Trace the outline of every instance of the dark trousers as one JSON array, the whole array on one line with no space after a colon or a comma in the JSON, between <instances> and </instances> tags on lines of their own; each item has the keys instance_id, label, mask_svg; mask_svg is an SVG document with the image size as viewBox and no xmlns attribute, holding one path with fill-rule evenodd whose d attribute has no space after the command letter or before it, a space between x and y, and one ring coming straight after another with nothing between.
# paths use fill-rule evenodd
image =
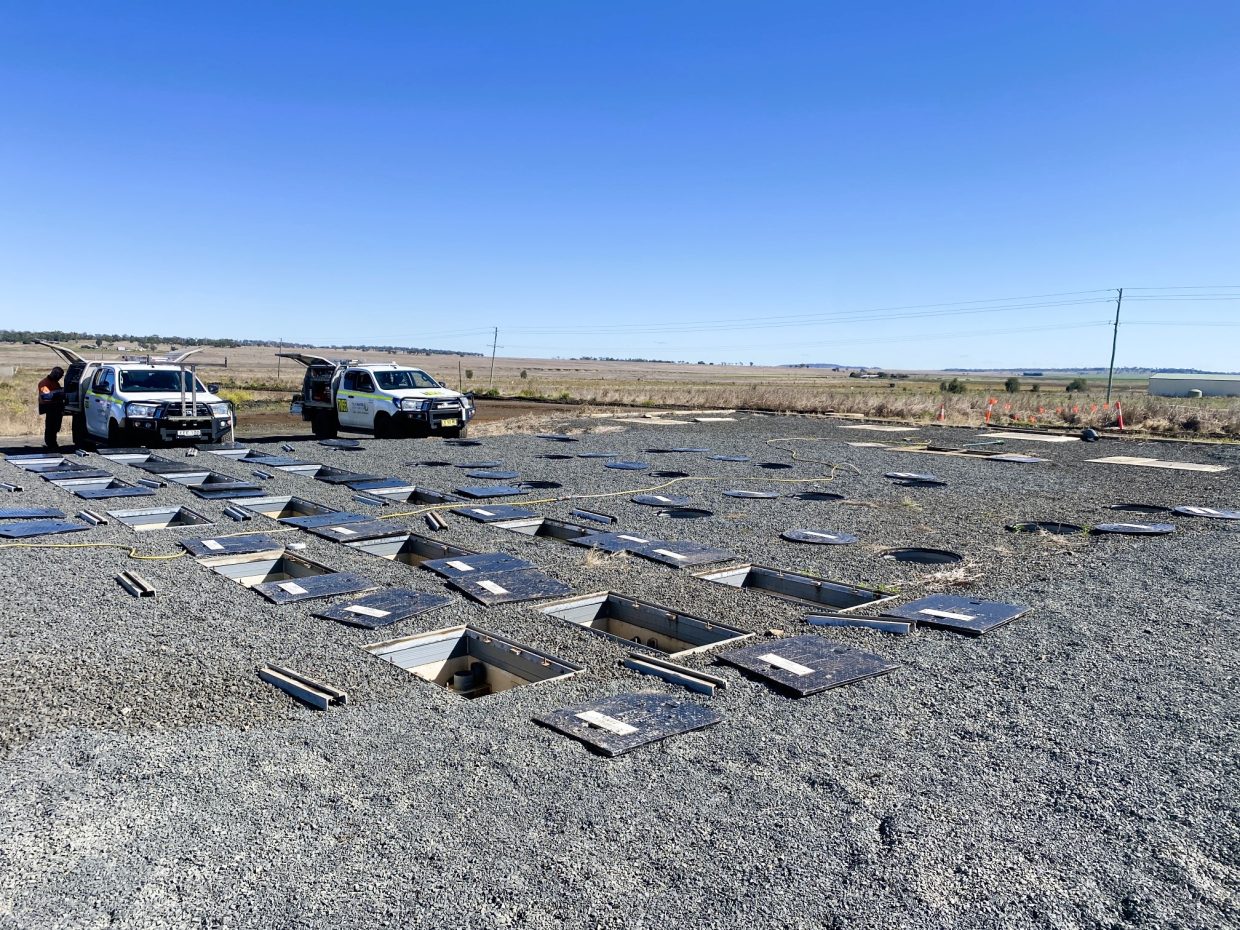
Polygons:
<instances>
[{"instance_id":1,"label":"dark trousers","mask_svg":"<svg viewBox=\"0 0 1240 930\"><path fill-rule=\"evenodd\" d=\"M58 439L58 434L61 428L63 417L63 407L56 406L49 408L42 413L45 418L44 440L46 449L55 449L59 448Z\"/></svg>"}]
</instances>

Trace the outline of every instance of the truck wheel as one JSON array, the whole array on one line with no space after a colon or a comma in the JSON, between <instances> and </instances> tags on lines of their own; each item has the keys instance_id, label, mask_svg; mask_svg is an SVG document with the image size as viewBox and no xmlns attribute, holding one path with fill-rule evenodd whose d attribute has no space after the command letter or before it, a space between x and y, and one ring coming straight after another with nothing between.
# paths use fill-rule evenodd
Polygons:
<instances>
[{"instance_id":1,"label":"truck wheel","mask_svg":"<svg viewBox=\"0 0 1240 930\"><path fill-rule=\"evenodd\" d=\"M466 438L468 432L467 427L457 427L459 428L446 429L441 432L442 437L450 439Z\"/></svg>"},{"instance_id":2,"label":"truck wheel","mask_svg":"<svg viewBox=\"0 0 1240 930\"><path fill-rule=\"evenodd\" d=\"M113 419L109 419L108 428L108 443L110 447L117 448L125 447L127 443L128 431L117 421Z\"/></svg>"},{"instance_id":3,"label":"truck wheel","mask_svg":"<svg viewBox=\"0 0 1240 930\"><path fill-rule=\"evenodd\" d=\"M90 435L87 427L84 413L79 412L72 415L71 423L72 439L74 446L81 448L94 443L93 439Z\"/></svg>"},{"instance_id":4,"label":"truck wheel","mask_svg":"<svg viewBox=\"0 0 1240 930\"><path fill-rule=\"evenodd\" d=\"M214 441L221 444L230 443L234 441L234 429L231 427L221 433L218 438Z\"/></svg>"},{"instance_id":5,"label":"truck wheel","mask_svg":"<svg viewBox=\"0 0 1240 930\"><path fill-rule=\"evenodd\" d=\"M373 425L373 434L375 438L392 438L394 434L391 418L386 412L380 412L375 415Z\"/></svg>"},{"instance_id":6,"label":"truck wheel","mask_svg":"<svg viewBox=\"0 0 1240 930\"><path fill-rule=\"evenodd\" d=\"M338 433L338 419L334 410L332 411L323 411L315 413L311 421L312 431L316 438L335 438Z\"/></svg>"}]
</instances>

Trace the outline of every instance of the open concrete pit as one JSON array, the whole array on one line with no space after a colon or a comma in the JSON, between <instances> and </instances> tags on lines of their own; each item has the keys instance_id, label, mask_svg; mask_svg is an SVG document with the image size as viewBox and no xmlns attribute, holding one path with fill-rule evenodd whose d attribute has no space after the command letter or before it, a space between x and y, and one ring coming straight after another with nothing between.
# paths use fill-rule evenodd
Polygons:
<instances>
[{"instance_id":1,"label":"open concrete pit","mask_svg":"<svg viewBox=\"0 0 1240 930\"><path fill-rule=\"evenodd\" d=\"M1234 578L1240 577L1240 522L1219 518L1240 507L1240 455L1231 447L1104 441L1132 455L1230 466L1225 473L1098 466L1099 444L1004 444L1051 460L1034 466L846 444L857 437L830 420L737 415L736 421L591 431L600 420L557 421L539 429L580 440L563 445L531 435L480 436L481 448L427 440L368 440L351 452L304 439L246 442L255 451L405 482L385 507L362 507L351 488L270 466L248 524L223 516L230 499L201 500L173 480L126 508L196 512L211 522L138 533L120 521L16 541L109 544L113 549L0 549L8 577L0 677L0 747L5 763L3 917L15 927L568 926L709 926L1218 928L1233 925L1236 843L1225 827L1240 790L1235 764ZM604 592L749 636L671 660L727 682L708 696L623 666L631 652L664 659L659 631L610 636L543 611ZM472 553L506 553L570 589L559 597L485 606L420 564ZM438 641L444 662L420 678L363 647L471 628L532 657L534 688L472 666L488 656L452 656L461 633ZM737 560L679 570L632 554L569 544L583 528L727 551ZM500 461L526 479L563 485L506 501L454 501L462 470L405 463ZM369 589L277 605L217 570L213 560L264 555L242 570L251 586L348 573ZM394 525L391 552L324 539L276 520L332 512ZM324 714L261 681L256 670L270 663L348 692L348 704ZM0 460L0 480L24 486L5 505L67 513L83 505L64 489ZM1175 520L1171 536L1012 533L1007 524L1046 518L1076 525ZM979 603L916 607L916 630L811 626L806 615L874 618L940 594ZM599 460L541 457L561 450L602 451L710 482L604 468ZM693 520L669 520L636 495L687 496L712 513ZM964 561L928 566L880 558L891 547L950 550ZM621 701L634 693L690 704L723 719L699 729L675 708ZM252 461L202 454L211 472L254 484ZM812 580L772 591L745 581L747 565ZM855 545L807 545L780 536L796 527L857 537ZM927 493L893 484L886 472L932 473L947 484ZM156 598L130 598L113 579L135 569L159 591ZM131 484L154 475L99 456L81 460ZM174 555L192 540L212 540L181 559L135 562L126 554ZM723 496L725 489L778 489L779 498L747 501ZM782 645L804 635L829 652L821 660ZM1164 508L1163 517L1105 509L1123 501ZM942 429L943 444L967 446L976 431ZM759 646L752 670L720 659ZM448 523L437 533L421 529L428 506ZM616 518L605 526L570 515L577 508ZM991 603L1029 610L1020 614L972 612ZM534 723L566 710L563 730ZM646 742L610 720L665 738ZM545 503L572 494L613 496ZM328 571L298 576L302 562Z\"/></svg>"}]
</instances>

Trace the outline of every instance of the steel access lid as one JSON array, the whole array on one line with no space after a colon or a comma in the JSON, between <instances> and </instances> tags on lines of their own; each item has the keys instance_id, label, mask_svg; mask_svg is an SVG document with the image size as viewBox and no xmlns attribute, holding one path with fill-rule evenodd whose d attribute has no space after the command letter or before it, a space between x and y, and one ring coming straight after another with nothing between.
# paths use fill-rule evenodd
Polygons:
<instances>
[{"instance_id":1,"label":"steel access lid","mask_svg":"<svg viewBox=\"0 0 1240 930\"><path fill-rule=\"evenodd\" d=\"M719 723L723 718L719 712L695 702L659 693L626 693L565 707L534 717L535 722L580 741L596 752L608 757L618 756L637 748L674 736L698 730Z\"/></svg>"},{"instance_id":2,"label":"steel access lid","mask_svg":"<svg viewBox=\"0 0 1240 930\"><path fill-rule=\"evenodd\" d=\"M796 697L802 697L887 674L899 669L899 665L879 655L840 645L820 636L805 635L763 642L719 655L719 660L739 668Z\"/></svg>"}]
</instances>

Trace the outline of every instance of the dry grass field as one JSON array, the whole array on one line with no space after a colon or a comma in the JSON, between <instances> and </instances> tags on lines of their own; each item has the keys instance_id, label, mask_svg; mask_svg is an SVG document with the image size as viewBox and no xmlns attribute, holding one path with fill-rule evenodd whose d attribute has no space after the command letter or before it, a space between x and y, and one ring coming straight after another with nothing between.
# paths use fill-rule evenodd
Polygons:
<instances>
[{"instance_id":1,"label":"dry grass field","mask_svg":"<svg viewBox=\"0 0 1240 930\"><path fill-rule=\"evenodd\" d=\"M851 379L846 371L755 366L496 358L493 377L490 358L448 355L404 355L376 352L347 354L374 360L392 360L421 367L453 387L487 396L582 405L627 405L651 408L732 408L786 412L853 415L923 423L941 416L948 425L980 425L990 399L994 397L993 425L1084 426L1108 427L1115 423L1115 412L1103 404L1105 378L1088 378L1088 391L1066 393L1067 378L1022 379L1019 393L1005 393L1003 373L959 375L963 393L945 393L939 388L946 375L936 372L911 373L902 379ZM221 383L223 395L236 404L240 415L279 412L300 384L303 368L294 361L277 359L275 346L208 349L199 352L201 380ZM1121 401L1127 428L1158 435L1240 439L1240 399L1209 398L1197 400L1148 397L1145 378L1117 380L1113 396ZM41 430L33 402L35 382L56 362L51 352L42 346L0 343L0 435L31 435ZM106 346L83 354L116 359L121 353ZM335 357L346 353L322 349L323 354Z\"/></svg>"}]
</instances>

